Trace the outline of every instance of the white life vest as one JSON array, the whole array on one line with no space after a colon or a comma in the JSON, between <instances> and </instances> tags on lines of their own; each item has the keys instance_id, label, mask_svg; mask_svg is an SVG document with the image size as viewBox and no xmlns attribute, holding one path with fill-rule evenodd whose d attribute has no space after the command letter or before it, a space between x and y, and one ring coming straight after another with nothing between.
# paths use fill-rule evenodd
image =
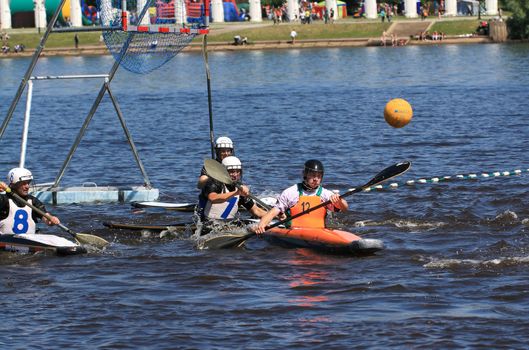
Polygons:
<instances>
[{"instance_id":1,"label":"white life vest","mask_svg":"<svg viewBox=\"0 0 529 350\"><path fill-rule=\"evenodd\" d=\"M208 219L222 219L224 220L229 219L233 219L238 211L239 195L230 198L226 201L222 203L213 203L208 200L204 208L204 217ZM228 189L223 185L223 193L227 193Z\"/></svg>"},{"instance_id":2,"label":"white life vest","mask_svg":"<svg viewBox=\"0 0 529 350\"><path fill-rule=\"evenodd\" d=\"M0 233L5 234L35 234L36 230L36 224L32 217L32 209L28 206L18 207L10 197L8 200L10 208L8 216L4 220L0 221ZM28 203L32 204L32 200L28 199Z\"/></svg>"}]
</instances>

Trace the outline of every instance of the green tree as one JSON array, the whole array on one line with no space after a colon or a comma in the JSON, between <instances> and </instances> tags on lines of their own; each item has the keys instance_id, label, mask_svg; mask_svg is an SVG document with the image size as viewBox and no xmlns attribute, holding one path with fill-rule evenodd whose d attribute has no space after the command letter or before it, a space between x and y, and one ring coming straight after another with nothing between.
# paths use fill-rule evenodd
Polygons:
<instances>
[{"instance_id":1,"label":"green tree","mask_svg":"<svg viewBox=\"0 0 529 350\"><path fill-rule=\"evenodd\" d=\"M512 39L525 39L529 38L529 0L506 0L506 7L513 13L507 21L507 23L509 30L509 34Z\"/></svg>"}]
</instances>

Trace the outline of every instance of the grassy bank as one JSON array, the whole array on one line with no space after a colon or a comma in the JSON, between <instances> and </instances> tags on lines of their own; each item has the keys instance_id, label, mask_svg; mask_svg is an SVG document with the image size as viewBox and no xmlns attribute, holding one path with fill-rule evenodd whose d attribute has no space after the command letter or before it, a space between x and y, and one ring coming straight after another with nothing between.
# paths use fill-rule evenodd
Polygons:
<instances>
[{"instance_id":1,"label":"grassy bank","mask_svg":"<svg viewBox=\"0 0 529 350\"><path fill-rule=\"evenodd\" d=\"M30 32L24 32L20 33L14 32L9 34L10 37L9 41L11 46L18 44L23 44L29 49L33 49L37 47L40 41L42 34ZM75 33L52 33L49 37L46 43L46 47L51 48L74 48L74 39ZM105 45L100 40L101 32L87 32L83 33L77 33L80 41L80 46L89 45L91 46L96 45Z\"/></svg>"},{"instance_id":2,"label":"grassy bank","mask_svg":"<svg viewBox=\"0 0 529 350\"><path fill-rule=\"evenodd\" d=\"M252 42L276 40L290 40L290 31L295 30L298 34L298 40L317 39L370 38L378 38L385 29L389 28L390 24L386 22L345 20L332 25L326 25L321 22L317 22L311 25L291 24L271 25L270 22L265 22L261 25L256 25L241 23L213 24L208 38L208 42L232 42L234 34L246 37ZM449 35L456 35L474 33L480 22L474 18L470 19L437 21L429 32L438 31L443 32ZM9 45L23 44L29 49L35 48L38 44L42 35L32 30L14 30L9 33L10 37ZM46 48L74 48L74 33L52 33L47 41ZM80 46L95 46L105 44L100 41L101 32L78 33Z\"/></svg>"},{"instance_id":3,"label":"grassy bank","mask_svg":"<svg viewBox=\"0 0 529 350\"><path fill-rule=\"evenodd\" d=\"M455 35L468 34L475 33L479 25L480 20L469 20L447 21L439 21L434 24L431 29L430 32L436 31L445 33L447 35Z\"/></svg>"},{"instance_id":4,"label":"grassy bank","mask_svg":"<svg viewBox=\"0 0 529 350\"><path fill-rule=\"evenodd\" d=\"M221 42L232 41L234 35L239 35L243 37L247 37L251 41L289 40L291 31L294 30L298 33L297 39L303 40L306 39L329 39L352 38L364 38L379 37L383 31L387 29L390 25L389 23L373 22L375 23L347 23L331 25L326 25L322 23L317 23L309 25L293 24L274 25L265 27L253 28L243 28L230 32L218 34L213 30L208 39L213 42L217 41Z\"/></svg>"}]
</instances>

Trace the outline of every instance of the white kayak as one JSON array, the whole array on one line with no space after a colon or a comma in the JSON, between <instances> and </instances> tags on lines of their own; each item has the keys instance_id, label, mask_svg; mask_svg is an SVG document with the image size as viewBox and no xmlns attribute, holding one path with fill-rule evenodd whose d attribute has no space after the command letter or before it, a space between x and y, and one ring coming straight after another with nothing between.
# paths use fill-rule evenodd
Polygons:
<instances>
[{"instance_id":1,"label":"white kayak","mask_svg":"<svg viewBox=\"0 0 529 350\"><path fill-rule=\"evenodd\" d=\"M194 210L196 203L178 203L164 202L148 201L143 202L135 202L131 203L132 206L138 208L150 208L170 210L189 212L195 211Z\"/></svg>"},{"instance_id":2,"label":"white kayak","mask_svg":"<svg viewBox=\"0 0 529 350\"><path fill-rule=\"evenodd\" d=\"M82 254L87 252L86 248L62 237L46 234L0 234L0 250L5 251L26 254L40 252L49 253L61 256L70 255Z\"/></svg>"}]
</instances>

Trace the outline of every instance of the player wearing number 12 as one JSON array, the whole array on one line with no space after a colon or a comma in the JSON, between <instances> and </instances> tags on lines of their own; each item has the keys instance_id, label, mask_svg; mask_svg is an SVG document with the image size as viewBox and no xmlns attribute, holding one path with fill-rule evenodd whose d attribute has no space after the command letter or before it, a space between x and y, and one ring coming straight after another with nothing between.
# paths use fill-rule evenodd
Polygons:
<instances>
[{"instance_id":1,"label":"player wearing number 12","mask_svg":"<svg viewBox=\"0 0 529 350\"><path fill-rule=\"evenodd\" d=\"M290 223L290 227L321 228L325 228L325 218L328 210L333 211L348 211L348 205L346 201L337 194L322 187L321 183L324 175L324 168L322 163L318 160L311 159L305 162L303 173L303 182L293 185L282 192L275 207L269 210L261 219L258 225L253 228L257 234L265 233L265 228L275 216L281 213L285 213L289 216L293 216L325 202L330 200L331 204L294 219Z\"/></svg>"},{"instance_id":2,"label":"player wearing number 12","mask_svg":"<svg viewBox=\"0 0 529 350\"><path fill-rule=\"evenodd\" d=\"M48 214L51 220L37 213L28 206L20 202L10 194L0 194L0 234L34 234L36 231L36 223L40 218L48 225L55 225L60 223L60 220L56 217ZM32 173L28 170L24 168L15 168L9 171L7 178L9 186L4 182L0 182L0 191L4 191L9 187L14 193L41 210L46 213L44 205L35 197L29 194L30 184L33 179Z\"/></svg>"}]
</instances>

